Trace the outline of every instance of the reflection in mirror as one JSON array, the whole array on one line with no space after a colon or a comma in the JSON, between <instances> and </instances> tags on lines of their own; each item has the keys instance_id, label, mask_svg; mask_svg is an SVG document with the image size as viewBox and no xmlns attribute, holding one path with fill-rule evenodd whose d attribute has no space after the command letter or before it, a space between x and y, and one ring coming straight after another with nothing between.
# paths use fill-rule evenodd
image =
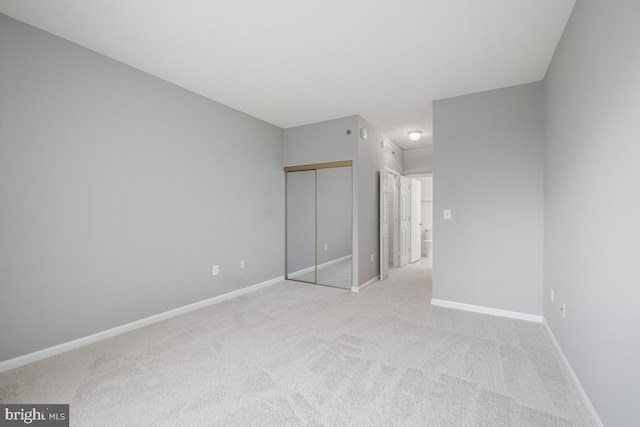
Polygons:
<instances>
[{"instance_id":1,"label":"reflection in mirror","mask_svg":"<svg viewBox=\"0 0 640 427\"><path fill-rule=\"evenodd\" d=\"M287 210L286 214L287 220L287 278L316 284L316 274L315 270L316 256L316 173L315 169L306 171L287 172L286 176L287 182Z\"/></svg>"},{"instance_id":2,"label":"reflection in mirror","mask_svg":"<svg viewBox=\"0 0 640 427\"><path fill-rule=\"evenodd\" d=\"M350 288L352 281L352 167L340 167L336 168L317 169L317 262L316 283L346 288Z\"/></svg>"}]
</instances>

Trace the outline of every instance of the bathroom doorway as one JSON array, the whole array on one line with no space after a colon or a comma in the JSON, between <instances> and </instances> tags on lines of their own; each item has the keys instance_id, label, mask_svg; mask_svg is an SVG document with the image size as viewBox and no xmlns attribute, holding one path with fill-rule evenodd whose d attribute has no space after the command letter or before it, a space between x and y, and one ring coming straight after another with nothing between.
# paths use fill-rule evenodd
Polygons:
<instances>
[{"instance_id":1,"label":"bathroom doorway","mask_svg":"<svg viewBox=\"0 0 640 427\"><path fill-rule=\"evenodd\" d=\"M424 176L404 176L388 167L381 171L380 184L380 280L384 280L389 274L390 269L401 268L411 263L423 261L426 255L431 254L432 230L432 190L432 179Z\"/></svg>"},{"instance_id":2,"label":"bathroom doorway","mask_svg":"<svg viewBox=\"0 0 640 427\"><path fill-rule=\"evenodd\" d=\"M416 202L421 204L420 238L421 250L421 260L429 266L433 265L433 174L420 174L418 175L407 175L413 179L420 181L421 186L420 198Z\"/></svg>"}]
</instances>

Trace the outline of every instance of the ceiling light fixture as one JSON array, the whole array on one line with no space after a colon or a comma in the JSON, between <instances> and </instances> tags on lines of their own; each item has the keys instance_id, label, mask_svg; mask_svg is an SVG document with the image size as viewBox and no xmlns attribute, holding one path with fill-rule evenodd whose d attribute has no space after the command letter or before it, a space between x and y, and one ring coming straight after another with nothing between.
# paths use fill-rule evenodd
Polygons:
<instances>
[{"instance_id":1,"label":"ceiling light fixture","mask_svg":"<svg viewBox=\"0 0 640 427\"><path fill-rule=\"evenodd\" d=\"M419 140L421 138L422 132L423 131L416 130L408 132L409 139L414 142Z\"/></svg>"}]
</instances>

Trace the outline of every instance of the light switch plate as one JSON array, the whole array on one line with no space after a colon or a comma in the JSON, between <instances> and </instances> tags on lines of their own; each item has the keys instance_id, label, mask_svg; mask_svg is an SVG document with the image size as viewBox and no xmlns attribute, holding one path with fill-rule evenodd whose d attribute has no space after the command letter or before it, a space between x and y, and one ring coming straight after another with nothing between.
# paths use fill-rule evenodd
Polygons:
<instances>
[{"instance_id":1,"label":"light switch plate","mask_svg":"<svg viewBox=\"0 0 640 427\"><path fill-rule=\"evenodd\" d=\"M446 220L450 220L452 217L452 213L451 209L444 209L443 214L443 218Z\"/></svg>"}]
</instances>

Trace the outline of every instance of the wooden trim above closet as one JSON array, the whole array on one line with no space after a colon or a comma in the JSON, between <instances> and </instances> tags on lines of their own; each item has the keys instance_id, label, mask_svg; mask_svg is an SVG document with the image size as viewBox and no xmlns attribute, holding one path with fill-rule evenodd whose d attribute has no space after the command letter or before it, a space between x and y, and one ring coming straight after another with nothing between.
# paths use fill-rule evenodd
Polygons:
<instances>
[{"instance_id":1,"label":"wooden trim above closet","mask_svg":"<svg viewBox=\"0 0 640 427\"><path fill-rule=\"evenodd\" d=\"M284 168L284 172L290 172L312 170L330 168L347 167L351 167L353 162L350 160L346 161L334 162L295 166L289 166Z\"/></svg>"}]
</instances>

